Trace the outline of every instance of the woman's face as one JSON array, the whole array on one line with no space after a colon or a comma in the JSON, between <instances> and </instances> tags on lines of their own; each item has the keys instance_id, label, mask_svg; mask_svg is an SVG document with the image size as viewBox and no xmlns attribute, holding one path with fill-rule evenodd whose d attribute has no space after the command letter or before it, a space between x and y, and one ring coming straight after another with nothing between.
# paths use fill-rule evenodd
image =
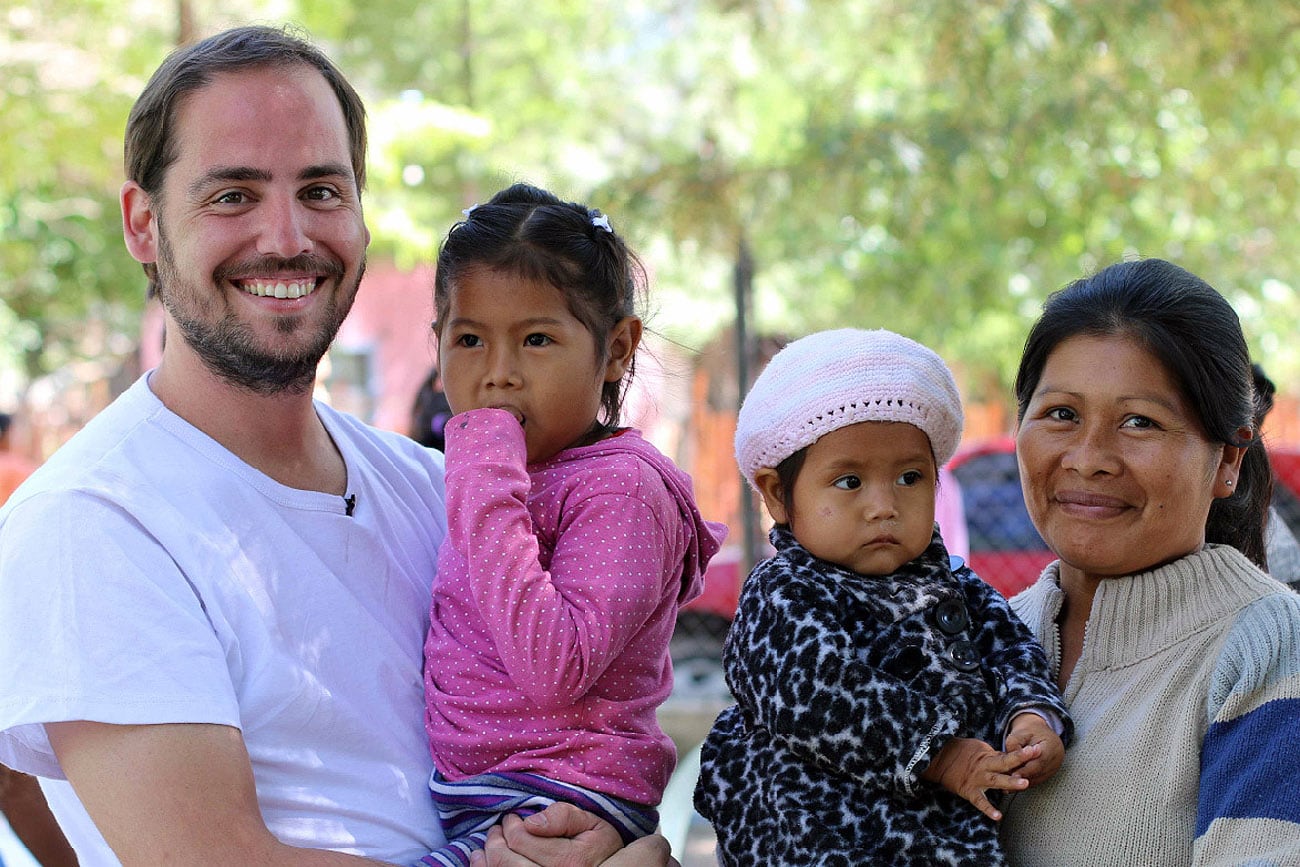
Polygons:
<instances>
[{"instance_id":1,"label":"woman's face","mask_svg":"<svg viewBox=\"0 0 1300 867\"><path fill-rule=\"evenodd\" d=\"M1016 449L1028 514L1050 548L1060 557L1063 581L1075 574L1097 579L1133 574L1177 559L1204 546L1206 518L1213 498L1230 494L1238 475L1240 449L1210 442L1165 367L1129 336L1079 336L1063 341L1050 355L1020 425Z\"/></svg>"}]
</instances>

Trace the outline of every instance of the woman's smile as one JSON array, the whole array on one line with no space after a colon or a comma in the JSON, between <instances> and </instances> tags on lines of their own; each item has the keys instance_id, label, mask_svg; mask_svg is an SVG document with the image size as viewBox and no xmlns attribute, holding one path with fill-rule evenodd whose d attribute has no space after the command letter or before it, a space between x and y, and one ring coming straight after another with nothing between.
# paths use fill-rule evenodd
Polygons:
<instances>
[{"instance_id":1,"label":"woman's smile","mask_svg":"<svg viewBox=\"0 0 1300 867\"><path fill-rule=\"evenodd\" d=\"M1117 516L1132 507L1124 500L1109 496L1082 491L1067 490L1058 492L1054 498L1056 503L1068 512L1083 518L1103 520Z\"/></svg>"}]
</instances>

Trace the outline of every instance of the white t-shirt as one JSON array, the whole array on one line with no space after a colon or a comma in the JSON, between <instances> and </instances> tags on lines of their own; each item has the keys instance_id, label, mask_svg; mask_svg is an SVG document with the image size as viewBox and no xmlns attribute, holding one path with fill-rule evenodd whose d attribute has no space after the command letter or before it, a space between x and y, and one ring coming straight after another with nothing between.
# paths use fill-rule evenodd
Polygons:
<instances>
[{"instance_id":1,"label":"white t-shirt","mask_svg":"<svg viewBox=\"0 0 1300 867\"><path fill-rule=\"evenodd\" d=\"M209 723L239 727L250 752L261 812L272 832L286 843L409 863L444 842L426 785L431 764L423 727L422 650L437 549L446 527L441 455L395 434L378 431L318 403L316 410L345 459L353 515L339 496L284 487L243 462L161 405L143 377L49 460L0 510L0 763L40 776L56 815L85 865L118 864L63 778L43 731L46 721L86 720L120 724Z\"/></svg>"}]
</instances>

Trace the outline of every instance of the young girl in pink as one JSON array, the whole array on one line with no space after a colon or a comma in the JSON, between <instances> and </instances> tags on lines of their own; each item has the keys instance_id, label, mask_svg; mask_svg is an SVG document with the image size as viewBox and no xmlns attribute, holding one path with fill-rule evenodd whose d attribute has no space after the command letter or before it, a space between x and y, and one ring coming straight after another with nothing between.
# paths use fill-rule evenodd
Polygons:
<instances>
[{"instance_id":1,"label":"young girl in pink","mask_svg":"<svg viewBox=\"0 0 1300 867\"><path fill-rule=\"evenodd\" d=\"M632 429L618 427L619 411L642 332L633 304L643 271L603 214L518 183L473 209L449 232L438 257L435 296L440 365L453 416L445 428L448 536L440 551L425 652L426 722L436 769L430 783L450 844L421 861L433 865L462 865L506 813L529 813L557 800L573 802L611 822L628 842L655 830L657 805L675 762L675 746L656 724L656 710L671 690L670 640L678 608L700 592L704 569L725 535L725 527L701 519L689 477Z\"/></svg>"}]
</instances>

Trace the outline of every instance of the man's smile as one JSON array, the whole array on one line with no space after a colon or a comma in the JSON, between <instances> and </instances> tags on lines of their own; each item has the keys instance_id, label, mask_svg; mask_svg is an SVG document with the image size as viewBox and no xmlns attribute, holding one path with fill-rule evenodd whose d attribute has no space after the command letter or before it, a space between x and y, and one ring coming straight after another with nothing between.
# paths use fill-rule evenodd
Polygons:
<instances>
[{"instance_id":1,"label":"man's smile","mask_svg":"<svg viewBox=\"0 0 1300 867\"><path fill-rule=\"evenodd\" d=\"M319 280L315 278L296 278L288 280L271 280L258 278L254 279L233 281L236 286L245 293L260 297L271 297L285 299L295 299L309 295L319 286Z\"/></svg>"}]
</instances>

